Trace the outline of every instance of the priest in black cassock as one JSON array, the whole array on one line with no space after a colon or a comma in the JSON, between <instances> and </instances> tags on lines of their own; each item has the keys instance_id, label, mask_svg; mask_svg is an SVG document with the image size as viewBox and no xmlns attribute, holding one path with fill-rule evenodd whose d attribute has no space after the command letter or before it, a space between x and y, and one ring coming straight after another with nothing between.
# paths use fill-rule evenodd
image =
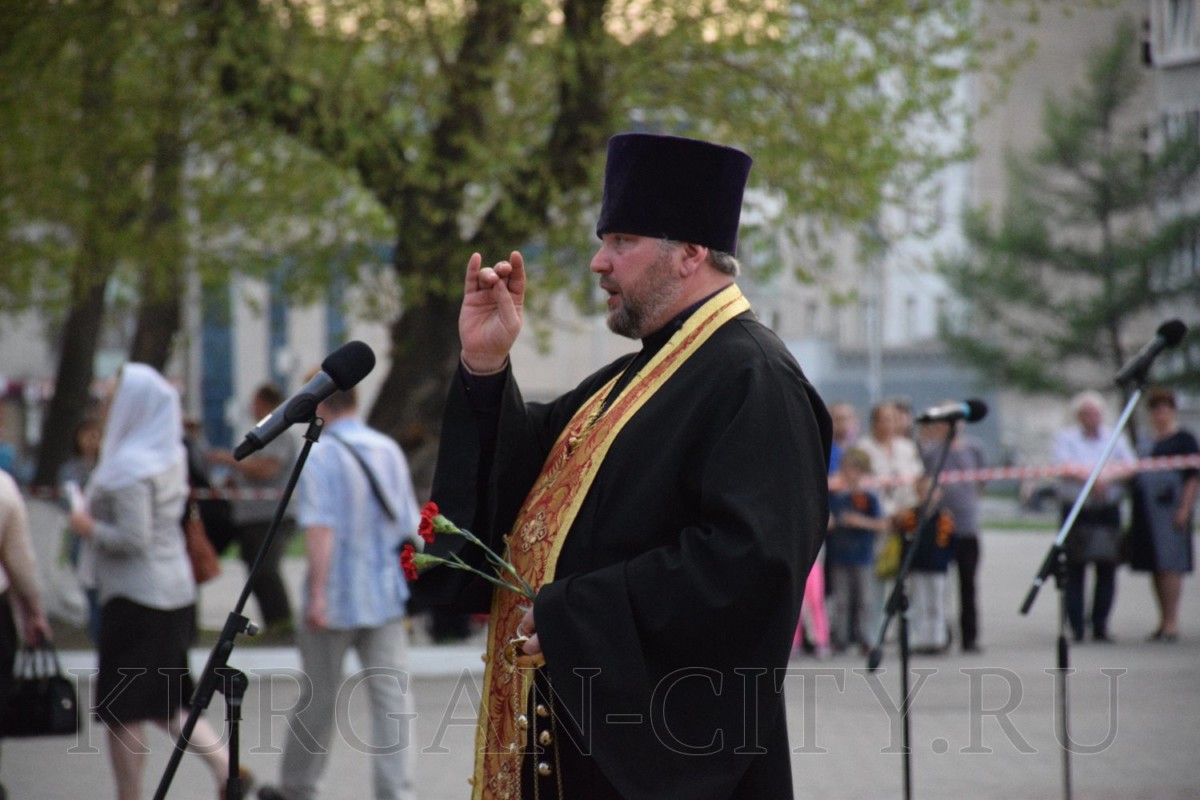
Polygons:
<instances>
[{"instance_id":1,"label":"priest in black cassock","mask_svg":"<svg viewBox=\"0 0 1200 800\"><path fill-rule=\"evenodd\" d=\"M756 317L735 283L738 224L751 158L740 150L692 139L648 134L621 134L610 139L598 233L601 243L590 267L607 295L607 322L613 332L641 341L641 349L602 368L573 390L549 403L525 403L511 371L508 354L521 328L526 275L520 252L488 268L477 253L468 262L460 320L461 364L448 396L433 495L443 514L503 551L536 593L535 603L459 571L435 570L419 581L463 610L490 612L489 643L477 740L473 797L659 800L666 798L792 798L793 790L782 687L805 582L826 530L830 422L824 405L788 350ZM463 540L440 536L429 550L444 555ZM480 551L465 545L458 555L483 567Z\"/></svg>"}]
</instances>

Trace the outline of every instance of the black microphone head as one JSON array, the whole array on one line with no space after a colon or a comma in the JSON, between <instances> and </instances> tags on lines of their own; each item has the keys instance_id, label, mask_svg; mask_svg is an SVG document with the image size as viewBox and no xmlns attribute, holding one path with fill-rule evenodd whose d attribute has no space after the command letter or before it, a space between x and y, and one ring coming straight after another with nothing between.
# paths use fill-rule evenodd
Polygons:
<instances>
[{"instance_id":1,"label":"black microphone head","mask_svg":"<svg viewBox=\"0 0 1200 800\"><path fill-rule=\"evenodd\" d=\"M339 390L344 391L356 385L374 368L376 361L374 353L369 346L360 341L352 341L336 349L322 362L321 370L327 373Z\"/></svg>"},{"instance_id":2,"label":"black microphone head","mask_svg":"<svg viewBox=\"0 0 1200 800\"><path fill-rule=\"evenodd\" d=\"M1188 328L1183 322L1177 319L1173 319L1163 323L1157 330L1157 335L1165 341L1167 347L1173 347L1179 344L1187 333Z\"/></svg>"},{"instance_id":3,"label":"black microphone head","mask_svg":"<svg viewBox=\"0 0 1200 800\"><path fill-rule=\"evenodd\" d=\"M973 398L965 401L967 412L963 419L968 423L978 421L986 417L988 410L987 404L983 401L977 398Z\"/></svg>"}]
</instances>

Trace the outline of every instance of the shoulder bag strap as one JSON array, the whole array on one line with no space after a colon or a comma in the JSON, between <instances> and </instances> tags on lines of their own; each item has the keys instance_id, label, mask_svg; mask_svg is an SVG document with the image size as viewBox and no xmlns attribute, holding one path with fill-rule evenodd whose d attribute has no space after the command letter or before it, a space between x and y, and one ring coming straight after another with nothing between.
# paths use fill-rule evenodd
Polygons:
<instances>
[{"instance_id":1,"label":"shoulder bag strap","mask_svg":"<svg viewBox=\"0 0 1200 800\"><path fill-rule=\"evenodd\" d=\"M383 492L373 472L361 454L346 441L332 432L326 431L325 436L333 439L343 446L354 458L364 471L376 500L381 506L389 520L396 521L398 517Z\"/></svg>"}]
</instances>

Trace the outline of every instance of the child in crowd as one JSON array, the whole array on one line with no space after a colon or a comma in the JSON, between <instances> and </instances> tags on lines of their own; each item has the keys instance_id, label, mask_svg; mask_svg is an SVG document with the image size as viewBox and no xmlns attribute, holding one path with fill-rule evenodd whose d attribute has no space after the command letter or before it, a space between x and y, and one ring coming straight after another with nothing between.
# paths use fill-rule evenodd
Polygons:
<instances>
[{"instance_id":1,"label":"child in crowd","mask_svg":"<svg viewBox=\"0 0 1200 800\"><path fill-rule=\"evenodd\" d=\"M940 491L936 491L929 502L928 518L918 534L916 533L921 511L920 505L903 510L896 517L897 530L907 541L907 546L916 548L911 565L908 581L911 648L914 653L929 654L943 653L949 647L951 638L946 616L945 595L948 567L954 560L956 540L953 515L940 507ZM923 500L929 493L931 482L926 475L916 481L917 496Z\"/></svg>"},{"instance_id":2,"label":"child in crowd","mask_svg":"<svg viewBox=\"0 0 1200 800\"><path fill-rule=\"evenodd\" d=\"M834 651L840 652L856 643L863 654L868 653L877 627L882 599L876 590L878 583L874 578L876 538L886 534L887 525L878 496L862 487L871 470L869 455L861 449L853 448L844 453L839 468L839 474L843 489L830 494L830 527L826 542L826 576L832 588L830 599L830 619Z\"/></svg>"}]
</instances>

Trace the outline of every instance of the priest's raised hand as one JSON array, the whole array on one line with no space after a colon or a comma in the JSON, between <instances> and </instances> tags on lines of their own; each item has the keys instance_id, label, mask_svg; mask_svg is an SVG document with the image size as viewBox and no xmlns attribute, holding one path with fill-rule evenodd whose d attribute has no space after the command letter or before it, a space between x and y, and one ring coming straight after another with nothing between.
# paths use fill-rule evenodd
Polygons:
<instances>
[{"instance_id":1,"label":"priest's raised hand","mask_svg":"<svg viewBox=\"0 0 1200 800\"><path fill-rule=\"evenodd\" d=\"M509 352L521 329L526 281L523 258L519 252L513 250L508 261L500 261L492 267L482 267L482 256L478 253L472 254L467 266L463 301L460 313L459 330L462 352L462 361L467 370L475 374L497 373L505 367Z\"/></svg>"}]
</instances>

